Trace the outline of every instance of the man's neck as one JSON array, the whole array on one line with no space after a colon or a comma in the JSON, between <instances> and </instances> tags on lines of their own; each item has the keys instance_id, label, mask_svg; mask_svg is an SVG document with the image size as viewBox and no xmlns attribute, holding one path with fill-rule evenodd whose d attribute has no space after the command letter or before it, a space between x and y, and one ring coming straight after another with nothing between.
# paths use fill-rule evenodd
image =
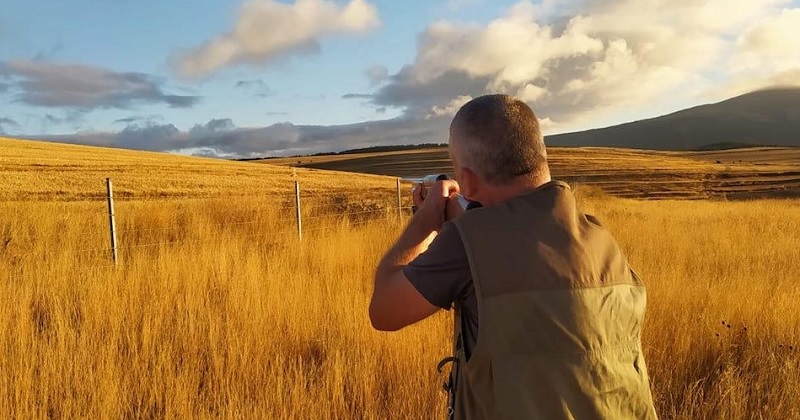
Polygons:
<instances>
[{"instance_id":1,"label":"man's neck","mask_svg":"<svg viewBox=\"0 0 800 420\"><path fill-rule=\"evenodd\" d=\"M534 177L523 176L517 178L507 185L499 186L493 189L491 196L484 198L483 206L489 206L503 202L524 194L542 186L552 180L549 173L545 175Z\"/></svg>"}]
</instances>

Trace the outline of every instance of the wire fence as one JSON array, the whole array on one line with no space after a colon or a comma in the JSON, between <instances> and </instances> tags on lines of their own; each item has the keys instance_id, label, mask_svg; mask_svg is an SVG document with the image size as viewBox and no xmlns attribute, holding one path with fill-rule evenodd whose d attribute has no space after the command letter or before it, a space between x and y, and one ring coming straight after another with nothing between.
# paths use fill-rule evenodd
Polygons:
<instances>
[{"instance_id":1,"label":"wire fence","mask_svg":"<svg viewBox=\"0 0 800 420\"><path fill-rule=\"evenodd\" d=\"M115 191L114 202L149 202L153 201L168 202L199 200L217 200L250 199L256 198L269 200L294 199L294 190L287 188L284 193L272 193L255 196L251 194L199 194L177 192L169 193L160 193L156 191L144 191L134 192L127 190L120 192ZM71 194L67 192L55 192L43 193L32 193L23 197L17 196L0 196L0 202L69 202L73 203L82 202L107 202L108 194ZM317 185L313 190L303 192L303 198L352 197L352 189L322 189ZM401 179L401 185L410 184L410 180Z\"/></svg>"},{"instance_id":2,"label":"wire fence","mask_svg":"<svg viewBox=\"0 0 800 420\"><path fill-rule=\"evenodd\" d=\"M199 232L193 232L184 225L175 224L168 226L138 226L131 223L142 222L142 217L133 217L131 213L115 211L115 204L152 201L153 197L114 197L111 180L107 179L107 192L106 196L92 195L80 197L89 201L103 201L104 210L79 208L77 213L70 212L62 214L64 218L71 221L76 217L98 217L91 225L97 227L105 223L100 217L107 218L108 225L105 233L95 229L77 239L82 242L96 242L97 246L89 246L63 250L71 256L88 264L81 264L82 269L89 270L115 268L124 259L138 251L159 251L163 249L195 244L216 243L222 245L227 235L234 235L240 239L254 240L268 238L276 243L303 242L303 236L310 234L315 236L348 228L358 228L377 221L400 220L411 214L410 191L404 191L405 184L398 179L396 183L396 193L386 198L381 205L358 203L344 191L317 192L301 194L299 181L295 181L294 195L282 195L274 194L254 197L281 204L255 209L249 209L227 220L203 224L203 230L211 230L219 234L197 238ZM36 250L14 253L13 258L35 261L39 260L46 265L56 255L63 258L64 254L55 249L41 246ZM187 195L174 197L159 197L155 200L177 202L184 200L234 200L238 198L255 198L250 195L215 196L209 195ZM255 230L251 231L240 229L259 225L280 226L280 229ZM346 205L361 204L362 208L335 208L336 203ZM330 198L341 199L331 203ZM303 210L309 204L310 210Z\"/></svg>"}]
</instances>

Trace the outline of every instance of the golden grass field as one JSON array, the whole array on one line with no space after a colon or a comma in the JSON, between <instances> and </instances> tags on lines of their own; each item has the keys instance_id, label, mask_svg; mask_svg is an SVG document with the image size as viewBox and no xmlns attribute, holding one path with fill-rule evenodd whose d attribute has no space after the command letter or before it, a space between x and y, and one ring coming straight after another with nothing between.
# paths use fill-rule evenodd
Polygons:
<instances>
[{"instance_id":1,"label":"golden grass field","mask_svg":"<svg viewBox=\"0 0 800 420\"><path fill-rule=\"evenodd\" d=\"M396 215L393 179L298 169L293 179L291 169L255 164L0 139L0 332L0 416L7 418L130 418L421 419L442 418L444 398L434 364L449 352L450 318L445 311L400 333L373 332L366 317L374 267L404 224ZM665 419L709 419L800 418L800 200L719 201L635 200L609 196L595 188L577 186L581 206L601 219L617 238L648 286L649 307L643 340L658 412ZM107 253L108 233L103 182L108 175L116 181L121 197L117 204L121 264L112 269ZM295 237L291 191L294 178L304 185L305 234L301 243Z\"/></svg>"}]
</instances>

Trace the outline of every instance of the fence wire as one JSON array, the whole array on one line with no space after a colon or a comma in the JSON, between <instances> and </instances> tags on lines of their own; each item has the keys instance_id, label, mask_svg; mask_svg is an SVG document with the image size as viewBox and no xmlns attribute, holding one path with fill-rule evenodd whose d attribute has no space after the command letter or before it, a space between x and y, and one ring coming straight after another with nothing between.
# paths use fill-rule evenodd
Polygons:
<instances>
[{"instance_id":1,"label":"fence wire","mask_svg":"<svg viewBox=\"0 0 800 420\"><path fill-rule=\"evenodd\" d=\"M314 236L347 228L361 227L380 220L379 214L386 218L409 215L411 207L402 205L341 212L336 211L326 214L315 211L316 206L357 205L359 200L352 200L352 190L318 190L304 191L301 187L299 196L300 206L300 220L298 220L297 195L289 191L285 194L269 194L260 196L246 195L224 195L134 196L116 192L112 201L125 204L116 208L114 216L118 224L124 217L128 203L159 201L180 202L188 200L231 200L245 198L253 200L271 200L277 203L290 203L248 214L256 220L216 221L204 225L202 230L211 229L219 231L234 228L262 225L267 227L282 226L281 232L237 233L236 237L244 239L272 238L278 241L297 240L302 243L301 236L309 235ZM202 243L221 243L222 236L215 238L191 238L196 232L179 225L156 227L139 227L127 225L114 231L118 239L116 249L120 254L120 262L124 263L128 254L138 251ZM109 242L108 247L89 247L63 251L75 257L88 256L90 260L105 258L94 264L80 266L83 272L98 269L112 269L118 266L111 260L112 250L109 237L110 230L81 234L81 238L101 239ZM70 217L76 212L85 215L109 218L108 210L105 205L110 197L98 194L75 197L39 197L52 199L59 203L98 202L98 208L82 208L70 209ZM48 264L51 255L56 254L60 258L64 257L63 253L38 250L15 253L14 258L34 261L40 258L40 265ZM152 242L127 244L123 242L140 234L162 233L174 238ZM394 188L375 189L364 194L362 199L389 198L394 202ZM331 221L341 219L342 224L317 225L321 222ZM24 272L17 275L11 274L10 278L24 277ZM399 202L407 202L411 194L406 194L406 199ZM399 185L405 191L406 182ZM392 190L392 196L383 195Z\"/></svg>"},{"instance_id":2,"label":"fence wire","mask_svg":"<svg viewBox=\"0 0 800 420\"><path fill-rule=\"evenodd\" d=\"M378 209L310 216L302 218L303 222L341 219L349 227L361 226L381 220L377 218L369 218L358 220L350 220L350 216L364 216L380 213L388 218L397 217L398 208L384 208ZM189 237L171 240L129 245L122 245L117 247L117 251L124 251L147 248L161 247L179 244L202 243L213 243L219 241L215 239L193 239ZM227 223L212 223L203 227L220 230L229 227L239 227L243 226L279 224L283 222L296 222L296 216L274 219ZM134 228L122 229L116 233L123 238L139 233L146 233L159 232L176 234L187 231L181 227L170 226L155 228ZM298 231L291 227L282 232L268 232L256 234L235 235L244 239L265 237L284 238L298 237ZM70 250L68 254L81 255L91 254L106 255L111 255L112 249L91 247ZM339 231L343 225L314 227L314 223L307 223L312 227L302 228L302 234L316 233L328 231ZM95 234L85 234L80 236L95 239L102 236L105 240L109 232L99 232ZM40 253L31 251L16 254L19 257L28 258ZM411 206L406 206L399 209L405 215L411 210ZM109 261L108 265L113 266Z\"/></svg>"},{"instance_id":3,"label":"fence wire","mask_svg":"<svg viewBox=\"0 0 800 420\"><path fill-rule=\"evenodd\" d=\"M115 202L178 201L185 200L229 200L233 199L270 200L295 200L294 190L288 190L284 193L259 195L245 194L201 194L167 195L127 194L123 191L115 191L113 198ZM13 201L28 202L50 200L54 202L65 203L74 203L98 201L103 203L109 199L107 195L63 196L58 195L39 194L25 199L21 199L17 197L0 197L0 201L15 202ZM327 198L347 198L352 196L352 189L345 190L327 189L323 190L318 187L312 190L301 190L300 194L302 199ZM376 196L395 190L389 186L385 188L370 191L371 195Z\"/></svg>"}]
</instances>

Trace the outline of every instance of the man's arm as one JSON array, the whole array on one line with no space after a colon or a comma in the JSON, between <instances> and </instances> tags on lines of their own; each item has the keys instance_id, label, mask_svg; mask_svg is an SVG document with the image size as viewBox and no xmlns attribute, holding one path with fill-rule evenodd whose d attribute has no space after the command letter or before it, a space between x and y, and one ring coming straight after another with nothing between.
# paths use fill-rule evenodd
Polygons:
<instances>
[{"instance_id":1,"label":"man's arm","mask_svg":"<svg viewBox=\"0 0 800 420\"><path fill-rule=\"evenodd\" d=\"M458 185L453 181L442 181L422 200L419 189L415 190L414 199L419 209L397 241L382 259L376 271L374 291L369 309L370 320L375 329L385 331L395 331L421 320L433 314L440 308L427 301L411 283L403 272L403 268L426 250L446 220L458 216L460 207L452 196L458 192Z\"/></svg>"}]
</instances>

